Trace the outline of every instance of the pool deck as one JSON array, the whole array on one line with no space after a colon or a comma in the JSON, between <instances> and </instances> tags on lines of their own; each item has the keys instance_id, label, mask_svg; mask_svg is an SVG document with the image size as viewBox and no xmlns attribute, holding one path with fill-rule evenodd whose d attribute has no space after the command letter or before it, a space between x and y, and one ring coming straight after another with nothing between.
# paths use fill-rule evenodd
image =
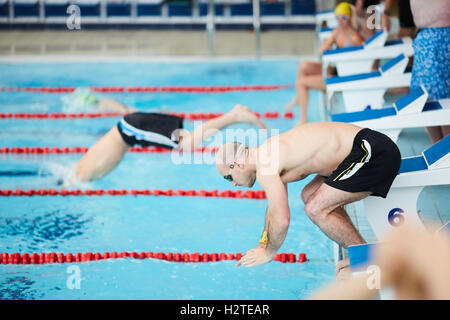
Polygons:
<instances>
[{"instance_id":1,"label":"pool deck","mask_svg":"<svg viewBox=\"0 0 450 320\"><path fill-rule=\"evenodd\" d=\"M0 57L16 56L90 56L94 57L105 56L132 57L189 57L208 56L208 41L206 31L181 31L177 30L161 31L155 30L119 31L115 30L97 31L0 31ZM288 30L280 31L275 30L261 32L261 56L289 56L310 55L314 54L315 36L314 30ZM215 32L214 49L214 55L223 57L244 56L255 57L255 34L250 31L220 31Z\"/></svg>"}]
</instances>

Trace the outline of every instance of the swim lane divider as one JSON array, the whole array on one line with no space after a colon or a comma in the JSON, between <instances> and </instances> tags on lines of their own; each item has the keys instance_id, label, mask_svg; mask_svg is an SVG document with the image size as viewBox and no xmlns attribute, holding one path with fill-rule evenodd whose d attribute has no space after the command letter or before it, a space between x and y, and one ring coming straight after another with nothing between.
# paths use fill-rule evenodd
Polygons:
<instances>
[{"instance_id":1,"label":"swim lane divider","mask_svg":"<svg viewBox=\"0 0 450 320\"><path fill-rule=\"evenodd\" d=\"M126 86L93 86L88 88L93 92L106 93L118 93L122 92L133 93L170 92L183 93L219 93L241 91L268 91L288 89L293 88L293 85L245 85L229 86L231 85L224 86L219 85L215 86L132 86L134 87ZM0 87L0 92L21 92L44 93L70 93L75 91L76 87Z\"/></svg>"},{"instance_id":2,"label":"swim lane divider","mask_svg":"<svg viewBox=\"0 0 450 320\"><path fill-rule=\"evenodd\" d=\"M199 197L226 198L256 199L258 200L267 199L264 190L248 190L244 191L240 190L226 190L222 191L216 190L184 190L180 189L174 190L170 189L164 190L156 189L152 190L148 189L143 189L139 190L135 189L128 190L124 189L115 189L75 190L69 190L63 189L59 190L55 189L36 189L24 190L18 189L14 190L8 189L2 189L0 192L0 196L6 197L17 196L124 196L128 195L139 196L176 196Z\"/></svg>"},{"instance_id":3,"label":"swim lane divider","mask_svg":"<svg viewBox=\"0 0 450 320\"><path fill-rule=\"evenodd\" d=\"M155 253L151 252L123 252L119 253L115 252L94 253L90 252L71 254L57 253L53 252L49 253L22 253L24 254L16 253L11 254L5 253L0 253L0 264L40 264L63 263L73 263L95 261L111 259L127 258L142 259L156 259L171 262L197 263L225 261L230 260L235 260L239 261L242 257L241 253L231 254L233 253L203 253L201 254L197 252L193 253L174 253L170 252L166 254L162 252ZM292 253L281 253L275 255L273 260L285 263L302 263L307 261L306 253L300 253L297 260L296 254Z\"/></svg>"},{"instance_id":4,"label":"swim lane divider","mask_svg":"<svg viewBox=\"0 0 450 320\"><path fill-rule=\"evenodd\" d=\"M21 113L0 113L0 119L31 119L38 120L79 119L108 118L125 116L127 114L114 112L92 113L28 113L25 112ZM168 114L174 115L189 120L207 120L216 118L224 114L222 113L210 113L200 112L196 113L190 112L191 113L179 112L169 112ZM254 112L254 114L260 118L269 119L279 119L281 116L278 112L266 112L262 113ZM285 112L282 117L286 119L293 119L293 112Z\"/></svg>"},{"instance_id":5,"label":"swim lane divider","mask_svg":"<svg viewBox=\"0 0 450 320\"><path fill-rule=\"evenodd\" d=\"M0 147L0 154L76 154L85 153L88 151L88 147ZM169 149L158 147L131 147L126 151L133 153L159 153L182 152L181 151ZM196 153L214 153L218 151L218 147L208 148L210 147L202 147L200 148L195 148L193 152Z\"/></svg>"}]
</instances>

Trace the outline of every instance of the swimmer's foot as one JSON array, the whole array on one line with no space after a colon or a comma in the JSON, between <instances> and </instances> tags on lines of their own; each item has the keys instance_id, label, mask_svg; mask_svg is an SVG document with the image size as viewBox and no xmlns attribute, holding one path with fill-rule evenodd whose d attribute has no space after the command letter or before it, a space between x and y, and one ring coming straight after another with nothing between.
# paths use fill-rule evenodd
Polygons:
<instances>
[{"instance_id":1,"label":"swimmer's foot","mask_svg":"<svg viewBox=\"0 0 450 320\"><path fill-rule=\"evenodd\" d=\"M336 266L335 269L335 274L338 279L345 279L349 273L350 267L350 262L348 257L344 259L339 261Z\"/></svg>"},{"instance_id":2,"label":"swimmer's foot","mask_svg":"<svg viewBox=\"0 0 450 320\"><path fill-rule=\"evenodd\" d=\"M237 105L229 112L234 115L236 121L239 122L245 122L250 123L262 129L267 129L266 125L253 113L252 113L248 107L239 105Z\"/></svg>"}]
</instances>

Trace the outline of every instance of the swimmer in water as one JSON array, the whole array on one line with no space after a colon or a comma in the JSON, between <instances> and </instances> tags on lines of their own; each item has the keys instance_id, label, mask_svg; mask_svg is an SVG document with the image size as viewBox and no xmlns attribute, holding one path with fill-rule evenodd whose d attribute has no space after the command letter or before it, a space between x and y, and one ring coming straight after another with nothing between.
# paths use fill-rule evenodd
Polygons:
<instances>
[{"instance_id":1,"label":"swimmer in water","mask_svg":"<svg viewBox=\"0 0 450 320\"><path fill-rule=\"evenodd\" d=\"M103 111L115 112L122 113L127 113L136 112L137 109L120 103L112 99L99 98L92 94L89 89L85 88L77 88L72 94L64 96L62 99L64 112L89 112L93 110L99 109Z\"/></svg>"},{"instance_id":2,"label":"swimmer in water","mask_svg":"<svg viewBox=\"0 0 450 320\"><path fill-rule=\"evenodd\" d=\"M250 148L238 142L228 143L220 147L216 155L216 164L219 174L235 186L252 187L256 180L265 191L268 201L263 235L258 247L247 252L237 264L249 267L270 262L284 241L290 222L290 212L287 191L287 183L301 180L312 174L316 174L315 178L302 190L301 197L305 205L305 211L309 218L331 239L345 248L351 245L366 243L352 223L343 206L370 196L377 196L385 198L398 172L401 161L400 153L395 143L385 135L369 129L363 129L352 124L335 122L314 122L300 126L268 139L260 146Z\"/></svg>"},{"instance_id":3,"label":"swimmer in water","mask_svg":"<svg viewBox=\"0 0 450 320\"><path fill-rule=\"evenodd\" d=\"M191 132L183 130L183 121L181 117L160 113L131 113L127 115L114 127L87 151L85 155L79 160L74 171L67 180L66 184L70 185L74 183L92 181L101 178L111 171L119 164L128 148L137 145L144 147L153 146L186 151L191 151L219 130L235 123L242 122L249 123L262 129L266 129L265 124L245 106L236 105L231 111L219 117L206 121Z\"/></svg>"}]
</instances>

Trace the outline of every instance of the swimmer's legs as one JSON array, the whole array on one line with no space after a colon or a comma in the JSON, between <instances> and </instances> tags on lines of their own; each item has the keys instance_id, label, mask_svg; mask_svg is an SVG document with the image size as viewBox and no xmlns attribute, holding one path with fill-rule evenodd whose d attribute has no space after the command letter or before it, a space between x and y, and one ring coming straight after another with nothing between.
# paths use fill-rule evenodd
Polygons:
<instances>
[{"instance_id":1,"label":"swimmer's legs","mask_svg":"<svg viewBox=\"0 0 450 320\"><path fill-rule=\"evenodd\" d=\"M431 144L434 144L443 138L450 134L450 126L436 126L434 127L427 127L426 130L429 136Z\"/></svg>"},{"instance_id":2,"label":"swimmer's legs","mask_svg":"<svg viewBox=\"0 0 450 320\"><path fill-rule=\"evenodd\" d=\"M187 151L192 150L197 146L220 130L230 125L241 122L248 123L262 129L266 129L265 125L247 106L236 105L232 110L216 118L204 122L195 128L191 133L183 130L180 134L181 139L179 145L181 149Z\"/></svg>"},{"instance_id":3,"label":"swimmer's legs","mask_svg":"<svg viewBox=\"0 0 450 320\"><path fill-rule=\"evenodd\" d=\"M125 113L129 113L137 111L135 108L124 105L114 100L110 99L102 99L97 103L98 108L108 111L114 112Z\"/></svg>"},{"instance_id":4,"label":"swimmer's legs","mask_svg":"<svg viewBox=\"0 0 450 320\"><path fill-rule=\"evenodd\" d=\"M343 205L363 199L370 195L370 192L365 192L351 193L334 188L322 182L315 192L309 196L305 205L305 212L310 218L329 238L346 248L351 245L361 244L365 243L365 241L354 226L345 210L343 209Z\"/></svg>"},{"instance_id":5,"label":"swimmer's legs","mask_svg":"<svg viewBox=\"0 0 450 320\"><path fill-rule=\"evenodd\" d=\"M326 88L322 78L322 64L319 62L315 62L305 61L301 63L300 62L296 84L297 93L295 98L286 106L283 108L288 109L295 105L295 104L299 104L300 108L300 124L307 122L307 115L309 99L309 95L308 90L311 89L325 90Z\"/></svg>"},{"instance_id":6,"label":"swimmer's legs","mask_svg":"<svg viewBox=\"0 0 450 320\"><path fill-rule=\"evenodd\" d=\"M119 164L125 153L130 146L124 142L116 126L115 126L88 150L86 154L78 161L75 173L78 179L83 182L90 181L101 178L111 171Z\"/></svg>"},{"instance_id":7,"label":"swimmer's legs","mask_svg":"<svg viewBox=\"0 0 450 320\"><path fill-rule=\"evenodd\" d=\"M317 176L311 180L303 189L301 193L301 198L305 204L307 203L311 195L314 194L326 179L325 177L319 175L315 175Z\"/></svg>"}]
</instances>

